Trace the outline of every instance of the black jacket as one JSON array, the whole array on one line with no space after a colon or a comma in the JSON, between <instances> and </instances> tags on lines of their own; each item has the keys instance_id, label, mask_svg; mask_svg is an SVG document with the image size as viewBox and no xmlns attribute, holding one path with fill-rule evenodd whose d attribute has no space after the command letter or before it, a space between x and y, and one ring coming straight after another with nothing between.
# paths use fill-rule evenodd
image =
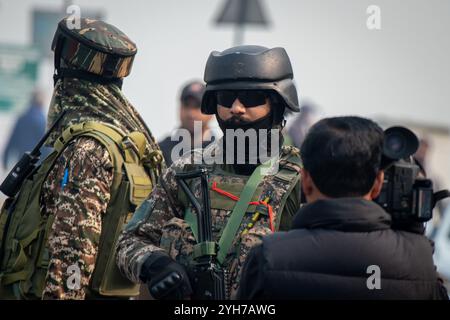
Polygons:
<instances>
[{"instance_id":1,"label":"black jacket","mask_svg":"<svg viewBox=\"0 0 450 320\"><path fill-rule=\"evenodd\" d=\"M292 231L280 232L264 238L262 243L251 251L244 266L238 295L239 299L449 299L436 272L432 257L432 245L425 236L415 233L390 229L391 218L383 209L373 202L358 198L342 198L338 199L317 201L300 209L294 219ZM379 266L381 289L367 289L376 283L372 265Z\"/></svg>"}]
</instances>

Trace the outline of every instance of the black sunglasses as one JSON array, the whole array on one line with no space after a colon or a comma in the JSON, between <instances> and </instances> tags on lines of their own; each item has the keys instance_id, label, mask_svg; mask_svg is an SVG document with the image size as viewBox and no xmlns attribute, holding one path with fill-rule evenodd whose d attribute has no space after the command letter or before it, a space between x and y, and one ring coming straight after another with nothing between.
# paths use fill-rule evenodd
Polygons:
<instances>
[{"instance_id":1,"label":"black sunglasses","mask_svg":"<svg viewBox=\"0 0 450 320\"><path fill-rule=\"evenodd\" d=\"M217 103L222 106L229 108L231 108L235 100L238 99L246 107L253 107L265 104L267 96L267 92L260 90L223 90L216 92Z\"/></svg>"}]
</instances>

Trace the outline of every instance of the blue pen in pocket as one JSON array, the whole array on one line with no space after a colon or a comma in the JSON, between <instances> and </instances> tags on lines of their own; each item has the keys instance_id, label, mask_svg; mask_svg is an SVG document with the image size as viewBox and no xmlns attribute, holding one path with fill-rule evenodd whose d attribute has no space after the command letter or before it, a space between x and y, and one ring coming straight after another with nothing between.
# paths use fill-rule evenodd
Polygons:
<instances>
[{"instance_id":1,"label":"blue pen in pocket","mask_svg":"<svg viewBox=\"0 0 450 320\"><path fill-rule=\"evenodd\" d=\"M70 169L66 168L65 167L64 174L63 178L61 182L61 187L62 189L66 186L68 182L69 170Z\"/></svg>"}]
</instances>

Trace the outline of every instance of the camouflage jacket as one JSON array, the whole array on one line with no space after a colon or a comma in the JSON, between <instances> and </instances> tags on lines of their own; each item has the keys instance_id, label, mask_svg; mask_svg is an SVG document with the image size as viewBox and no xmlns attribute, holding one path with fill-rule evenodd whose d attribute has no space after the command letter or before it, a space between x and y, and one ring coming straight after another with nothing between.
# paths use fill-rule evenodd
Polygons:
<instances>
[{"instance_id":1,"label":"camouflage jacket","mask_svg":"<svg viewBox=\"0 0 450 320\"><path fill-rule=\"evenodd\" d=\"M140 270L145 260L155 251L165 251L174 259L185 266L189 264L193 247L196 243L193 233L187 222L183 220L185 207L179 196L179 189L175 179L175 174L186 169L193 161L196 151L184 156L169 167L161 178L164 186L160 182L154 189L150 196L136 211L133 218L120 236L118 244L117 263L122 273L135 283L139 282ZM264 235L271 233L270 224L267 217L260 218L254 226L248 232L241 236L244 227L252 218L252 214L246 214L237 235L234 240L232 249L227 255L225 266L228 270L230 277L231 297L233 298L237 292L241 269L250 248L259 243ZM298 182L291 191L281 212L279 199L287 192L288 186L275 179L274 176L266 175L263 180L260 199L264 199L265 195L271 194L274 220L279 222L275 229L285 230L290 228L291 220L300 205L300 183ZM213 237L217 241L231 214L233 208L223 209L215 208L213 204L211 208L213 231ZM216 165L209 177L211 181L226 182L233 184L234 179L238 180L239 176L234 174L229 165ZM298 149L292 148L283 148L284 152L298 154ZM198 196L200 192L200 187L198 183L194 188L193 192ZM213 143L207 148L216 148L217 143ZM173 203L168 199L172 197Z\"/></svg>"},{"instance_id":2,"label":"camouflage jacket","mask_svg":"<svg viewBox=\"0 0 450 320\"><path fill-rule=\"evenodd\" d=\"M63 152L50 172L43 186L42 197L42 202L45 206L45 213L54 215L54 220L48 242L50 260L43 295L43 299L84 299L89 282L94 269L101 231L102 216L105 214L110 197L110 189L113 179L112 164L107 149L93 138L81 137L72 141ZM70 266L76 266L76 270L80 270L80 277L74 282L71 277Z\"/></svg>"},{"instance_id":3,"label":"camouflage jacket","mask_svg":"<svg viewBox=\"0 0 450 320\"><path fill-rule=\"evenodd\" d=\"M41 198L44 213L55 215L48 242L50 261L43 295L43 299L84 299L94 270L102 226L102 218L109 204L113 179L113 168L111 159L106 147L92 137L77 137L70 143L56 161L43 186ZM62 110L67 112L47 141L51 145L66 127L80 122L95 121L110 124L120 129L125 133L136 131L145 132L147 139L146 149L151 150L159 150L155 140L142 121L134 108L116 85L103 85L83 80L65 78L56 84L48 116L50 125ZM80 273L79 281L74 281L72 271L77 269Z\"/></svg>"}]
</instances>

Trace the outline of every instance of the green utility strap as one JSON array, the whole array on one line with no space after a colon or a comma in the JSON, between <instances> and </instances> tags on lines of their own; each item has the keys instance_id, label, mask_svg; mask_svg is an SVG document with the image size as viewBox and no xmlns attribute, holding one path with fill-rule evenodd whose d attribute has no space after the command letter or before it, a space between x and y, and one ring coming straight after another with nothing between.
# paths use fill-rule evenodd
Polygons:
<instances>
[{"instance_id":1,"label":"green utility strap","mask_svg":"<svg viewBox=\"0 0 450 320\"><path fill-rule=\"evenodd\" d=\"M186 207L184 219L189 226L190 226L196 241L198 242L198 229L196 216L193 213L190 207Z\"/></svg>"},{"instance_id":2,"label":"green utility strap","mask_svg":"<svg viewBox=\"0 0 450 320\"><path fill-rule=\"evenodd\" d=\"M246 211L253 196L258 186L262 180L264 176L262 173L262 170L267 169L267 165L263 164L256 168L252 174L241 192L240 197L234 208L228 221L224 229L221 237L219 241L219 249L217 255L218 262L222 265L226 258L227 254L231 247L234 239L238 231L241 224Z\"/></svg>"},{"instance_id":3,"label":"green utility strap","mask_svg":"<svg viewBox=\"0 0 450 320\"><path fill-rule=\"evenodd\" d=\"M140 156L140 149L142 149L142 134L134 132L126 136L123 132L118 132L119 129L99 122L88 121L70 126L64 130L59 138L55 142L54 149L60 153L70 140L76 136L88 133L94 131L102 133L115 142L118 147L124 152L125 162L134 163L131 150L128 147L129 145L134 146L133 150L136 155ZM130 141L130 144L126 143Z\"/></svg>"},{"instance_id":4,"label":"green utility strap","mask_svg":"<svg viewBox=\"0 0 450 320\"><path fill-rule=\"evenodd\" d=\"M193 258L195 259L199 257L206 256L212 256L217 254L217 244L214 242L204 242L196 244L193 248Z\"/></svg>"},{"instance_id":5,"label":"green utility strap","mask_svg":"<svg viewBox=\"0 0 450 320\"><path fill-rule=\"evenodd\" d=\"M217 254L217 246L215 242L204 242L198 243L193 247L193 259L207 255L211 256ZM193 233L196 241L198 242L198 229L196 217L192 212L192 210L188 207L185 211L185 215L184 219L188 224L190 226Z\"/></svg>"},{"instance_id":6,"label":"green utility strap","mask_svg":"<svg viewBox=\"0 0 450 320\"><path fill-rule=\"evenodd\" d=\"M219 263L222 264L225 260L226 256L232 245L234 239L238 231L248 207L258 186L262 180L264 176L262 173L263 170L268 170L268 166L272 163L269 160L268 162L257 167L249 178L240 195L240 198L237 202L224 229L221 237L219 241L219 246L217 256ZM184 219L189 226L190 226L196 240L198 242L198 228L196 215L194 215L190 207L185 208L185 214ZM200 248L202 244L198 244L198 248L194 254L197 256L201 254L200 249L203 253L208 252L212 252L211 246L208 242L207 246L209 250L205 250L204 245L201 250Z\"/></svg>"},{"instance_id":7,"label":"green utility strap","mask_svg":"<svg viewBox=\"0 0 450 320\"><path fill-rule=\"evenodd\" d=\"M20 281L26 280L30 270L24 269L17 272L8 274L4 274L1 278L1 284L6 285Z\"/></svg>"}]
</instances>

